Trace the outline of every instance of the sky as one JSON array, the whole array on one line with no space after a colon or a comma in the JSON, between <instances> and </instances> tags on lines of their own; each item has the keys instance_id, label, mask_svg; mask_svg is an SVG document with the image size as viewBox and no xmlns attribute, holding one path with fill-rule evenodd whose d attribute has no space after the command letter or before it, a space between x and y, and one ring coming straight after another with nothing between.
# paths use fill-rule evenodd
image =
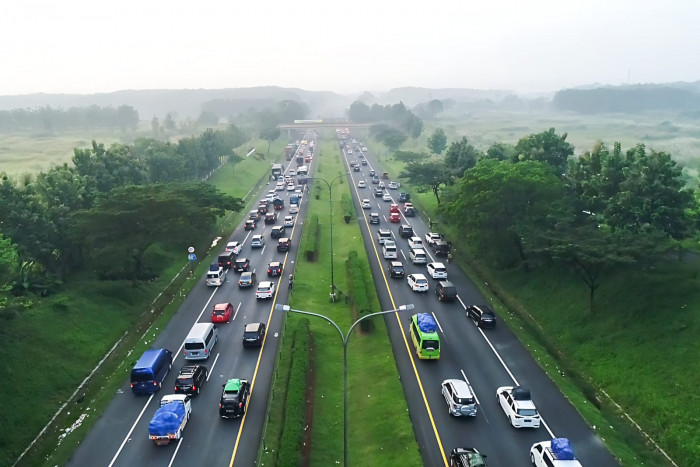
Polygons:
<instances>
[{"instance_id":1,"label":"sky","mask_svg":"<svg viewBox=\"0 0 700 467\"><path fill-rule=\"evenodd\" d=\"M23 0L4 3L0 11L0 95L36 93L94 93L131 89L232 88L275 85L350 94L366 91L380 92L399 87L502 89L524 94L550 91L594 83L625 84L700 80L700 0L586 0L582 1L550 0L488 0L477 2L466 0L403 1L389 0L260 0L254 1L184 0Z\"/></svg>"}]
</instances>

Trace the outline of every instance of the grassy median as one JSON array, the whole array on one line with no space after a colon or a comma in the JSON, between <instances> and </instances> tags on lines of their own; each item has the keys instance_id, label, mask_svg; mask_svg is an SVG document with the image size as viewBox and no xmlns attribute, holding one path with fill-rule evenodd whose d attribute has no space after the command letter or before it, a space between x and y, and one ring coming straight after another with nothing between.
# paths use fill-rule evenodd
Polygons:
<instances>
[{"instance_id":1,"label":"grassy median","mask_svg":"<svg viewBox=\"0 0 700 467\"><path fill-rule=\"evenodd\" d=\"M340 336L334 327L322 319L288 313L274 379L270 410L259 461L261 465L285 465L278 457L281 435L286 429L299 430L298 424L286 425L277 414L281 413L284 394L289 391L304 391L313 409L312 414L306 413L308 426L300 428L311 433L301 438L310 446L299 448L301 465L323 466L343 464L343 348ZM366 333L356 328L349 340L348 356L349 432L349 456L351 465L390 465L419 466L423 464L415 439L405 400L383 318L374 318L372 331ZM353 292L346 262L352 251L356 251L363 266L368 271L369 265L356 215L346 224L344 220L343 194L351 194L344 175L333 184L333 218L334 282L340 292L338 301L331 303L329 297L331 289L330 238L328 189L325 183L316 181L307 197L310 204L306 219L319 218L320 234L317 243L318 254L314 261L307 261L300 252L296 266L295 281L290 303L293 308L322 314L332 319L345 333L358 316L355 311L356 295L364 292L372 311L380 311L375 288ZM294 341L285 331L296 328L296 322L309 319L312 341L310 353L311 368L308 392L305 386L289 384L287 375L294 356L290 354ZM344 172L334 133L332 139L326 139L319 144L312 174L330 181ZM313 231L305 226L304 235L313 235ZM301 243L308 246L307 238Z\"/></svg>"}]
</instances>

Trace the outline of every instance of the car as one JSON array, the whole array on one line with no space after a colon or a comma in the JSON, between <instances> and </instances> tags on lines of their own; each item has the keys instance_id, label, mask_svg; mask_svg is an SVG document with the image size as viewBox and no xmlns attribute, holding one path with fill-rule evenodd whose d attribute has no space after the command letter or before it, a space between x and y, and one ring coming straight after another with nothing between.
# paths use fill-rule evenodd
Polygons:
<instances>
[{"instance_id":1,"label":"car","mask_svg":"<svg viewBox=\"0 0 700 467\"><path fill-rule=\"evenodd\" d=\"M217 264L221 267L225 269L231 269L232 264L235 260L236 255L231 251L227 251L225 250L218 255Z\"/></svg>"},{"instance_id":2,"label":"car","mask_svg":"<svg viewBox=\"0 0 700 467\"><path fill-rule=\"evenodd\" d=\"M265 243L263 235L254 235L251 240L251 248L260 248L264 247Z\"/></svg>"},{"instance_id":3,"label":"car","mask_svg":"<svg viewBox=\"0 0 700 467\"><path fill-rule=\"evenodd\" d=\"M232 241L227 243L225 250L231 252L236 255L240 254L240 253L242 246L240 242L236 241Z\"/></svg>"},{"instance_id":4,"label":"car","mask_svg":"<svg viewBox=\"0 0 700 467\"><path fill-rule=\"evenodd\" d=\"M284 176L280 175L277 178L277 182L283 182L284 180Z\"/></svg>"},{"instance_id":5,"label":"car","mask_svg":"<svg viewBox=\"0 0 700 467\"><path fill-rule=\"evenodd\" d=\"M475 323L478 327L485 328L492 328L496 326L496 317L493 311L486 305L469 305L466 310L468 315Z\"/></svg>"},{"instance_id":6,"label":"car","mask_svg":"<svg viewBox=\"0 0 700 467\"><path fill-rule=\"evenodd\" d=\"M244 329L243 341L242 342L244 347L254 346L261 347L265 336L266 329L266 325L263 323L247 323Z\"/></svg>"},{"instance_id":7,"label":"car","mask_svg":"<svg viewBox=\"0 0 700 467\"><path fill-rule=\"evenodd\" d=\"M536 467L581 467L581 463L576 458L568 438L553 438L550 440L544 441L533 444L530 450L530 461Z\"/></svg>"},{"instance_id":8,"label":"car","mask_svg":"<svg viewBox=\"0 0 700 467\"><path fill-rule=\"evenodd\" d=\"M403 238L410 238L414 236L414 234L413 230L411 226L407 224L402 224L399 228L399 235Z\"/></svg>"},{"instance_id":9,"label":"car","mask_svg":"<svg viewBox=\"0 0 700 467\"><path fill-rule=\"evenodd\" d=\"M399 223L401 222L401 218L399 213L394 212L390 214L390 218L389 219L390 223Z\"/></svg>"},{"instance_id":10,"label":"car","mask_svg":"<svg viewBox=\"0 0 700 467\"><path fill-rule=\"evenodd\" d=\"M368 151L367 147L362 147L362 152L366 152Z\"/></svg>"},{"instance_id":11,"label":"car","mask_svg":"<svg viewBox=\"0 0 700 467\"><path fill-rule=\"evenodd\" d=\"M347 152L349 154L353 154L353 150L352 149L348 149Z\"/></svg>"},{"instance_id":12,"label":"car","mask_svg":"<svg viewBox=\"0 0 700 467\"><path fill-rule=\"evenodd\" d=\"M447 279L447 272L446 268L443 263L437 262L432 262L427 264L427 271L431 278L436 279Z\"/></svg>"},{"instance_id":13,"label":"car","mask_svg":"<svg viewBox=\"0 0 700 467\"><path fill-rule=\"evenodd\" d=\"M294 217L292 216L285 216L284 221L283 223L284 227L293 227L294 225Z\"/></svg>"},{"instance_id":14,"label":"car","mask_svg":"<svg viewBox=\"0 0 700 467\"><path fill-rule=\"evenodd\" d=\"M209 271L207 272L206 279L206 286L220 286L224 284L228 270L219 266L216 270L211 269L213 265L210 265Z\"/></svg>"},{"instance_id":15,"label":"car","mask_svg":"<svg viewBox=\"0 0 700 467\"><path fill-rule=\"evenodd\" d=\"M275 226L271 229L270 236L272 238L280 238L286 235L286 229L284 225L280 225L282 226Z\"/></svg>"},{"instance_id":16,"label":"car","mask_svg":"<svg viewBox=\"0 0 700 467\"><path fill-rule=\"evenodd\" d=\"M477 408L476 399L470 385L465 381L461 379L447 379L442 382L441 386L443 395L448 406L448 411L450 415L457 416L477 416Z\"/></svg>"},{"instance_id":17,"label":"car","mask_svg":"<svg viewBox=\"0 0 700 467\"><path fill-rule=\"evenodd\" d=\"M249 230L255 230L257 226L257 224L255 220L247 220L244 225L244 230L248 231Z\"/></svg>"},{"instance_id":18,"label":"car","mask_svg":"<svg viewBox=\"0 0 700 467\"><path fill-rule=\"evenodd\" d=\"M364 180L360 180L358 183L358 188L365 188L366 186L366 182Z\"/></svg>"},{"instance_id":19,"label":"car","mask_svg":"<svg viewBox=\"0 0 700 467\"><path fill-rule=\"evenodd\" d=\"M214 305L211 316L211 323L225 323L229 322L233 313L233 305L230 303L219 303Z\"/></svg>"},{"instance_id":20,"label":"car","mask_svg":"<svg viewBox=\"0 0 700 467\"><path fill-rule=\"evenodd\" d=\"M276 222L278 215L277 217L277 213L273 212L272 212L265 214L265 218L264 220L265 224L273 224Z\"/></svg>"},{"instance_id":21,"label":"car","mask_svg":"<svg viewBox=\"0 0 700 467\"><path fill-rule=\"evenodd\" d=\"M234 271L239 272L241 272L248 271L250 267L250 260L246 258L238 258L234 264L233 267Z\"/></svg>"},{"instance_id":22,"label":"car","mask_svg":"<svg viewBox=\"0 0 700 467\"><path fill-rule=\"evenodd\" d=\"M241 418L245 413L250 392L250 386L248 380L238 379L229 379L223 386L222 394L220 398L219 409L219 413L222 418Z\"/></svg>"},{"instance_id":23,"label":"car","mask_svg":"<svg viewBox=\"0 0 700 467\"><path fill-rule=\"evenodd\" d=\"M287 186L287 191L289 192L293 192L295 190L295 186L294 183L288 183Z\"/></svg>"},{"instance_id":24,"label":"car","mask_svg":"<svg viewBox=\"0 0 700 467\"><path fill-rule=\"evenodd\" d=\"M284 200L278 197L273 200L273 202L274 210L278 211L284 208Z\"/></svg>"},{"instance_id":25,"label":"car","mask_svg":"<svg viewBox=\"0 0 700 467\"><path fill-rule=\"evenodd\" d=\"M380 218L378 213L374 212L371 212L369 218L369 223L372 224L380 224Z\"/></svg>"},{"instance_id":26,"label":"car","mask_svg":"<svg viewBox=\"0 0 700 467\"><path fill-rule=\"evenodd\" d=\"M431 246L432 246L437 242L442 240L442 234L433 232L428 232L425 236L426 243Z\"/></svg>"},{"instance_id":27,"label":"car","mask_svg":"<svg viewBox=\"0 0 700 467\"><path fill-rule=\"evenodd\" d=\"M413 206L411 202L405 202L403 208L404 212L408 209L413 209Z\"/></svg>"},{"instance_id":28,"label":"car","mask_svg":"<svg viewBox=\"0 0 700 467\"><path fill-rule=\"evenodd\" d=\"M530 392L527 388L520 386L505 386L497 388L496 393L499 403L510 423L513 427L518 428L528 427L533 428L539 428L540 424L540 416L533 401L532 402Z\"/></svg>"},{"instance_id":29,"label":"car","mask_svg":"<svg viewBox=\"0 0 700 467\"><path fill-rule=\"evenodd\" d=\"M399 183L394 181L392 181L388 183L388 188L392 190L395 190L399 188Z\"/></svg>"},{"instance_id":30,"label":"car","mask_svg":"<svg viewBox=\"0 0 700 467\"><path fill-rule=\"evenodd\" d=\"M186 365L181 368L175 382L174 392L178 394L186 394L190 395L199 394L202 386L206 380L208 375L208 370L206 366L201 364L196 364L194 365Z\"/></svg>"},{"instance_id":31,"label":"car","mask_svg":"<svg viewBox=\"0 0 700 467\"><path fill-rule=\"evenodd\" d=\"M253 271L244 271L239 277L238 284L240 288L245 288L252 287L256 282L256 273Z\"/></svg>"},{"instance_id":32,"label":"car","mask_svg":"<svg viewBox=\"0 0 700 467\"><path fill-rule=\"evenodd\" d=\"M383 189L384 187L385 189L385 185L384 182L379 181L378 183L378 187Z\"/></svg>"},{"instance_id":33,"label":"car","mask_svg":"<svg viewBox=\"0 0 700 467\"><path fill-rule=\"evenodd\" d=\"M412 249L423 248L423 244L421 239L417 236L413 236L408 239L408 247Z\"/></svg>"},{"instance_id":34,"label":"car","mask_svg":"<svg viewBox=\"0 0 700 467\"><path fill-rule=\"evenodd\" d=\"M289 176L292 177L296 176L296 172L295 169L290 169L288 173Z\"/></svg>"},{"instance_id":35,"label":"car","mask_svg":"<svg viewBox=\"0 0 700 467\"><path fill-rule=\"evenodd\" d=\"M299 208L298 205L294 204L291 204L289 210L290 214L296 214L299 212Z\"/></svg>"},{"instance_id":36,"label":"car","mask_svg":"<svg viewBox=\"0 0 700 467\"><path fill-rule=\"evenodd\" d=\"M268 277L274 277L279 276L282 272L282 265L280 262L274 261L276 262L270 262L268 266L267 273Z\"/></svg>"},{"instance_id":37,"label":"car","mask_svg":"<svg viewBox=\"0 0 700 467\"><path fill-rule=\"evenodd\" d=\"M400 261L391 261L388 266L388 270L390 277L395 278L400 278L404 277L405 273L403 265Z\"/></svg>"},{"instance_id":38,"label":"car","mask_svg":"<svg viewBox=\"0 0 700 467\"><path fill-rule=\"evenodd\" d=\"M376 175L376 171L373 169L369 171L369 175L370 177L374 177Z\"/></svg>"},{"instance_id":39,"label":"car","mask_svg":"<svg viewBox=\"0 0 700 467\"><path fill-rule=\"evenodd\" d=\"M487 465L485 460L487 456L480 453L477 449L473 448L464 447L462 448L455 448L451 451L450 458L450 467L486 467Z\"/></svg>"},{"instance_id":40,"label":"car","mask_svg":"<svg viewBox=\"0 0 700 467\"><path fill-rule=\"evenodd\" d=\"M276 191L284 191L286 187L286 186L283 180L276 184Z\"/></svg>"},{"instance_id":41,"label":"car","mask_svg":"<svg viewBox=\"0 0 700 467\"><path fill-rule=\"evenodd\" d=\"M275 283L268 281L264 281L259 283L256 293L256 298L258 299L273 298L275 290Z\"/></svg>"},{"instance_id":42,"label":"car","mask_svg":"<svg viewBox=\"0 0 700 467\"><path fill-rule=\"evenodd\" d=\"M355 172L359 172L361 171L361 167L359 165L355 165L353 168L354 173Z\"/></svg>"},{"instance_id":43,"label":"car","mask_svg":"<svg viewBox=\"0 0 700 467\"><path fill-rule=\"evenodd\" d=\"M363 159L361 162L362 167L363 166L367 166L368 164L367 160Z\"/></svg>"},{"instance_id":44,"label":"car","mask_svg":"<svg viewBox=\"0 0 700 467\"><path fill-rule=\"evenodd\" d=\"M390 213L398 213L400 212L398 204L393 203L391 204L390 205Z\"/></svg>"},{"instance_id":45,"label":"car","mask_svg":"<svg viewBox=\"0 0 700 467\"><path fill-rule=\"evenodd\" d=\"M374 184L379 184L380 182L379 177L375 175L372 177L371 183Z\"/></svg>"},{"instance_id":46,"label":"car","mask_svg":"<svg viewBox=\"0 0 700 467\"><path fill-rule=\"evenodd\" d=\"M379 244L383 244L384 242L388 240L392 240L392 235L390 230L386 229L378 229L377 232L377 239Z\"/></svg>"},{"instance_id":47,"label":"car","mask_svg":"<svg viewBox=\"0 0 700 467\"><path fill-rule=\"evenodd\" d=\"M388 193L384 193L382 197L383 201L387 202L391 202L392 200L392 198L390 194Z\"/></svg>"},{"instance_id":48,"label":"car","mask_svg":"<svg viewBox=\"0 0 700 467\"><path fill-rule=\"evenodd\" d=\"M452 301L457 298L457 292L456 288L453 283L447 280L441 280L436 284L435 291L436 295L439 301Z\"/></svg>"},{"instance_id":49,"label":"car","mask_svg":"<svg viewBox=\"0 0 700 467\"><path fill-rule=\"evenodd\" d=\"M421 248L411 249L409 247L409 258L413 264L427 264L427 255L425 251Z\"/></svg>"},{"instance_id":50,"label":"car","mask_svg":"<svg viewBox=\"0 0 700 467\"><path fill-rule=\"evenodd\" d=\"M371 209L371 203L369 199L363 199L361 202L362 209Z\"/></svg>"},{"instance_id":51,"label":"car","mask_svg":"<svg viewBox=\"0 0 700 467\"><path fill-rule=\"evenodd\" d=\"M260 203L258 207L258 212L261 216L262 215L266 214L269 210L269 205L266 200L262 200L266 202L264 202Z\"/></svg>"},{"instance_id":52,"label":"car","mask_svg":"<svg viewBox=\"0 0 700 467\"><path fill-rule=\"evenodd\" d=\"M265 204L272 203L276 195L274 189L272 192L267 194L265 198L264 197Z\"/></svg>"},{"instance_id":53,"label":"car","mask_svg":"<svg viewBox=\"0 0 700 467\"><path fill-rule=\"evenodd\" d=\"M249 219L257 221L258 220L260 220L261 216L260 212L258 210L254 210L249 212Z\"/></svg>"},{"instance_id":54,"label":"car","mask_svg":"<svg viewBox=\"0 0 700 467\"><path fill-rule=\"evenodd\" d=\"M401 192L399 195L399 202L405 202L403 203L410 201L410 194L405 192Z\"/></svg>"},{"instance_id":55,"label":"car","mask_svg":"<svg viewBox=\"0 0 700 467\"><path fill-rule=\"evenodd\" d=\"M417 292L427 292L429 288L428 281L426 277L422 274L410 274L407 278L408 284L412 291Z\"/></svg>"},{"instance_id":56,"label":"car","mask_svg":"<svg viewBox=\"0 0 700 467\"><path fill-rule=\"evenodd\" d=\"M291 246L291 241L289 238L283 237L285 238L281 238L278 240L277 249L278 252L288 252Z\"/></svg>"},{"instance_id":57,"label":"car","mask_svg":"<svg viewBox=\"0 0 700 467\"><path fill-rule=\"evenodd\" d=\"M385 191L379 188L375 188L374 191L374 196L377 197L381 198L383 196L384 192Z\"/></svg>"}]
</instances>

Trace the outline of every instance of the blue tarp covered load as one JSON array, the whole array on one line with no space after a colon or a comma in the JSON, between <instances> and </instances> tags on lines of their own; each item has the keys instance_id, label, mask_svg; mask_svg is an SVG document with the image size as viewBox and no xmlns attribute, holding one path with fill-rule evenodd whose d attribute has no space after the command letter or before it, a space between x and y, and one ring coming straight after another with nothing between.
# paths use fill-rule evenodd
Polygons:
<instances>
[{"instance_id":1,"label":"blue tarp covered load","mask_svg":"<svg viewBox=\"0 0 700 467\"><path fill-rule=\"evenodd\" d=\"M417 314L417 319L416 317L417 324L420 330L427 333L435 332L437 328L437 324L432 316L426 313Z\"/></svg>"},{"instance_id":2,"label":"blue tarp covered load","mask_svg":"<svg viewBox=\"0 0 700 467\"><path fill-rule=\"evenodd\" d=\"M551 441L551 449L554 454L558 460L574 460L575 458L572 447L570 441L566 438L553 438Z\"/></svg>"},{"instance_id":3,"label":"blue tarp covered load","mask_svg":"<svg viewBox=\"0 0 700 467\"><path fill-rule=\"evenodd\" d=\"M177 402L173 402L158 409L151 421L149 425L149 434L153 436L164 436L176 433L180 427L185 416L185 409L183 404Z\"/></svg>"}]
</instances>

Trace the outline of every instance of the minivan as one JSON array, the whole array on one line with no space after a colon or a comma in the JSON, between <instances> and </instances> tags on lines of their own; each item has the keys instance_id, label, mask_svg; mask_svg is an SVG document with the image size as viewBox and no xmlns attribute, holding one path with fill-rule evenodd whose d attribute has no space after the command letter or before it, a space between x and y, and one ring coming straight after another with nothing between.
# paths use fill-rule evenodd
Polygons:
<instances>
[{"instance_id":1,"label":"minivan","mask_svg":"<svg viewBox=\"0 0 700 467\"><path fill-rule=\"evenodd\" d=\"M131 372L130 385L133 393L137 395L146 395L155 393L159 390L164 380L172 365L172 352L167 349L147 349L137 362Z\"/></svg>"},{"instance_id":2,"label":"minivan","mask_svg":"<svg viewBox=\"0 0 700 467\"><path fill-rule=\"evenodd\" d=\"M378 242L379 244L383 244L386 240L392 240L392 238L391 231L386 229L378 229L377 232L377 236Z\"/></svg>"},{"instance_id":3,"label":"minivan","mask_svg":"<svg viewBox=\"0 0 700 467\"><path fill-rule=\"evenodd\" d=\"M413 230L411 226L407 224L404 224L399 227L399 235L403 238L409 238L414 236L414 234Z\"/></svg>"},{"instance_id":4,"label":"minivan","mask_svg":"<svg viewBox=\"0 0 700 467\"><path fill-rule=\"evenodd\" d=\"M447 256L450 252L450 247L448 243L443 241L436 241L433 245L434 252L436 256Z\"/></svg>"},{"instance_id":5,"label":"minivan","mask_svg":"<svg viewBox=\"0 0 700 467\"><path fill-rule=\"evenodd\" d=\"M456 288L452 282L445 280L441 280L443 281L439 281L435 289L435 293L440 301L452 301L457 297L457 293Z\"/></svg>"},{"instance_id":6,"label":"minivan","mask_svg":"<svg viewBox=\"0 0 700 467\"><path fill-rule=\"evenodd\" d=\"M184 342L184 358L188 360L197 360L209 358L212 350L218 339L217 325L210 323L195 323Z\"/></svg>"},{"instance_id":7,"label":"minivan","mask_svg":"<svg viewBox=\"0 0 700 467\"><path fill-rule=\"evenodd\" d=\"M409 249L409 258L413 264L423 264L427 263L427 256L424 250L419 248L414 249Z\"/></svg>"},{"instance_id":8,"label":"minivan","mask_svg":"<svg viewBox=\"0 0 700 467\"><path fill-rule=\"evenodd\" d=\"M206 282L207 286L221 286L224 282L226 276L227 270L219 266L219 268L215 271L209 270L207 273Z\"/></svg>"},{"instance_id":9,"label":"minivan","mask_svg":"<svg viewBox=\"0 0 700 467\"><path fill-rule=\"evenodd\" d=\"M233 251L224 251L219 254L218 259L218 265L224 269L229 269L231 268L236 256Z\"/></svg>"},{"instance_id":10,"label":"minivan","mask_svg":"<svg viewBox=\"0 0 700 467\"><path fill-rule=\"evenodd\" d=\"M383 249L382 247L383 254L384 259L397 259L397 250L395 242L392 240L385 240L383 243Z\"/></svg>"}]
</instances>

